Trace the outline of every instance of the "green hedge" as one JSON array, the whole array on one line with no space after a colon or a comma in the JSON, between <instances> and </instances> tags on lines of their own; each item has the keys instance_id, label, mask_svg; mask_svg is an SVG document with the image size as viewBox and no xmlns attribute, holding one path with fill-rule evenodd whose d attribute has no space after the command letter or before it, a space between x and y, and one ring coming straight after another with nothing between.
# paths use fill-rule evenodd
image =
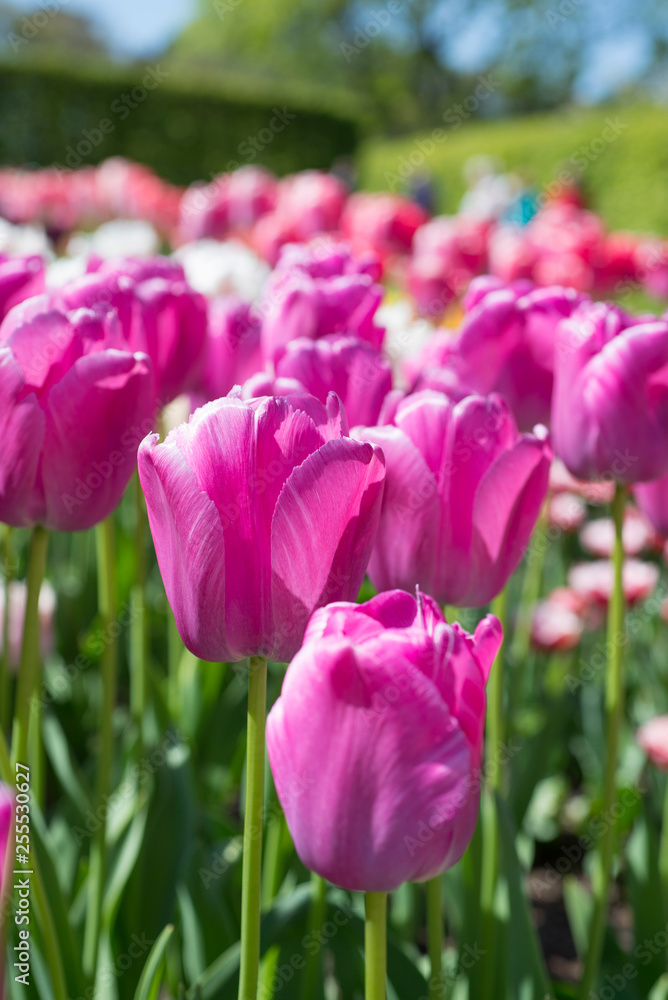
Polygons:
<instances>
[{"instance_id":1,"label":"green hedge","mask_svg":"<svg viewBox=\"0 0 668 1000\"><path fill-rule=\"evenodd\" d=\"M357 143L359 122L337 109L323 110L313 107L304 96L244 88L224 88L181 79L162 62L122 71L104 64L71 66L20 63L0 65L0 163L36 166L94 164L112 155L124 155L153 167L164 178L183 185L237 165L260 162L280 174L310 167L327 169L338 156L352 154Z\"/></svg>"},{"instance_id":2,"label":"green hedge","mask_svg":"<svg viewBox=\"0 0 668 1000\"><path fill-rule=\"evenodd\" d=\"M423 156L423 162L417 169L428 172L435 180L441 211L454 211L463 192L462 167L468 157L482 152L500 157L508 169L516 170L544 189L563 169L573 173L579 169L591 204L613 228L668 234L668 121L665 109L644 105L566 111L495 121L465 120L459 115L442 124L444 138L435 143L431 132L397 140L369 139L359 149L360 180L364 187L372 189L387 188L410 169L410 156L416 164ZM618 125L606 132L608 118ZM612 136L615 130L619 133L609 142L602 137Z\"/></svg>"}]
</instances>

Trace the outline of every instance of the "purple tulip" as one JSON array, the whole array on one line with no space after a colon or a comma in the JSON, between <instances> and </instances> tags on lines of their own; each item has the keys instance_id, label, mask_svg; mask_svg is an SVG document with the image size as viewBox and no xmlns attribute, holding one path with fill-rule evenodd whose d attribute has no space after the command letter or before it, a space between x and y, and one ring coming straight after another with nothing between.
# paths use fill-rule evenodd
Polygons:
<instances>
[{"instance_id":1,"label":"purple tulip","mask_svg":"<svg viewBox=\"0 0 668 1000\"><path fill-rule=\"evenodd\" d=\"M416 389L445 385L458 392L501 393L510 404L520 429L529 430L537 423L549 423L553 383L555 330L558 323L573 312L584 299L582 295L569 288L537 288L527 292L525 282L516 282L508 287L494 288L493 279L486 278L473 281L472 286L482 285L481 294L475 286L469 292L467 298L471 306L456 337L443 345L442 364L445 370L439 382L439 372L428 371L417 381Z\"/></svg>"},{"instance_id":2,"label":"purple tulip","mask_svg":"<svg viewBox=\"0 0 668 1000\"><path fill-rule=\"evenodd\" d=\"M310 395L243 400L236 394L205 405L159 444L156 434L148 436L139 449L139 470L158 560L167 594L182 640L195 655L211 661L234 661L250 655L261 655L287 661L298 648L312 610L332 599L354 599L362 582L378 524L384 477L383 457L379 449L343 436L347 430L339 399L331 393L326 407Z\"/></svg>"},{"instance_id":3,"label":"purple tulip","mask_svg":"<svg viewBox=\"0 0 668 1000\"><path fill-rule=\"evenodd\" d=\"M208 332L200 380L196 395L203 403L225 396L236 384L241 384L264 368L264 363L260 345L260 321L253 311L251 305L233 295L216 298L210 303Z\"/></svg>"},{"instance_id":4,"label":"purple tulip","mask_svg":"<svg viewBox=\"0 0 668 1000\"><path fill-rule=\"evenodd\" d=\"M81 307L93 308L104 302L116 310L128 349L146 353L151 358L155 375L156 393L161 407L180 394L194 387L200 372L206 340L207 322L206 300L186 283L181 265L164 257L140 261L114 261L106 263L95 272L68 283L54 294L54 303L71 311Z\"/></svg>"},{"instance_id":5,"label":"purple tulip","mask_svg":"<svg viewBox=\"0 0 668 1000\"><path fill-rule=\"evenodd\" d=\"M17 527L41 524L50 529L66 531L86 529L107 517L117 505L135 467L138 444L153 423L155 393L150 361L145 355L125 350L114 312L81 308L72 314L54 309L47 296L38 296L13 308L0 327L0 438L4 442L0 459L0 520Z\"/></svg>"},{"instance_id":6,"label":"purple tulip","mask_svg":"<svg viewBox=\"0 0 668 1000\"><path fill-rule=\"evenodd\" d=\"M584 304L558 327L552 423L555 453L574 476L584 480L607 479L629 484L657 479L668 472L668 322L650 317L632 318L616 306L606 303Z\"/></svg>"},{"instance_id":7,"label":"purple tulip","mask_svg":"<svg viewBox=\"0 0 668 1000\"><path fill-rule=\"evenodd\" d=\"M9 848L14 822L15 801L12 789L7 785L0 782L0 900L4 899L10 885L11 855Z\"/></svg>"},{"instance_id":8,"label":"purple tulip","mask_svg":"<svg viewBox=\"0 0 668 1000\"><path fill-rule=\"evenodd\" d=\"M536 428L536 433L520 435L508 405L502 397L472 395L456 402L441 393L425 390L404 398L396 407L391 425L356 430L354 435L381 446L386 459L386 483L378 535L369 566L369 575L377 590L420 587L439 602L461 606L483 606L499 593L517 566L528 543L547 491L551 451L544 428Z\"/></svg>"},{"instance_id":9,"label":"purple tulip","mask_svg":"<svg viewBox=\"0 0 668 1000\"><path fill-rule=\"evenodd\" d=\"M315 341L301 339L288 343L285 352L276 364L277 377L297 379L311 395L325 402L329 391L335 391L344 404L349 425L372 425L377 422L383 401L392 387L392 371L389 362L370 345L356 337L332 336Z\"/></svg>"},{"instance_id":10,"label":"purple tulip","mask_svg":"<svg viewBox=\"0 0 668 1000\"><path fill-rule=\"evenodd\" d=\"M375 270L366 258L358 264L350 255L349 251L328 244L324 249L286 250L265 291L259 310L263 318L262 329L263 352L267 360L279 360L289 342L301 338L315 340L331 334L347 334L356 336L380 350L384 329L375 325L374 317L384 293L369 272Z\"/></svg>"},{"instance_id":11,"label":"purple tulip","mask_svg":"<svg viewBox=\"0 0 668 1000\"><path fill-rule=\"evenodd\" d=\"M481 755L486 703L485 688L490 668L502 638L501 624L489 614L470 637L458 624L447 625L434 600L392 590L362 605L337 603L317 611L310 620L301 649L289 665L281 693L267 720L267 746L276 788L298 854L306 866L336 885L355 891L392 891L406 881L423 881L442 873L461 858L474 832L478 811Z\"/></svg>"},{"instance_id":12,"label":"purple tulip","mask_svg":"<svg viewBox=\"0 0 668 1000\"><path fill-rule=\"evenodd\" d=\"M645 483L640 483L634 486L633 492L636 503L655 531L665 538L668 538L668 475L664 475L659 479Z\"/></svg>"},{"instance_id":13,"label":"purple tulip","mask_svg":"<svg viewBox=\"0 0 668 1000\"><path fill-rule=\"evenodd\" d=\"M11 308L28 298L43 293L45 286L45 275L44 262L40 256L16 257L10 257L0 254L0 322Z\"/></svg>"}]
</instances>

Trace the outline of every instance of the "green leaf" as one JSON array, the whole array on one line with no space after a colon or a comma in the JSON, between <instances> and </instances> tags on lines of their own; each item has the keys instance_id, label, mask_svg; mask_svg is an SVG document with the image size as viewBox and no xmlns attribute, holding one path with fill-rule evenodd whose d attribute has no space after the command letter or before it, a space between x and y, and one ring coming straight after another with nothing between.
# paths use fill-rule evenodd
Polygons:
<instances>
[{"instance_id":1,"label":"green leaf","mask_svg":"<svg viewBox=\"0 0 668 1000\"><path fill-rule=\"evenodd\" d=\"M658 930L666 927L666 917L662 897L658 858L658 838L656 830L647 813L648 803L644 802L644 811L638 818L626 846L626 854L628 861L627 879L630 900L634 913L634 933L636 946L648 939L652 941ZM645 992L649 991L665 970L666 954L658 949L659 955L651 954L649 960L638 964L638 976Z\"/></svg>"},{"instance_id":2,"label":"green leaf","mask_svg":"<svg viewBox=\"0 0 668 1000\"><path fill-rule=\"evenodd\" d=\"M57 874L57 862L51 855L48 845L48 830L37 801L33 799L30 809L32 845L35 851L46 894L51 908L56 935L64 969L67 970L68 984L72 992L71 996L80 996L84 994L86 984L81 965L81 944L76 941L74 931L70 924L67 906L63 896Z\"/></svg>"},{"instance_id":3,"label":"green leaf","mask_svg":"<svg viewBox=\"0 0 668 1000\"><path fill-rule=\"evenodd\" d=\"M136 1000L156 1000L161 983L162 972L164 965L167 946L174 930L174 925L167 925L158 938L152 948L143 970L134 996Z\"/></svg>"}]
</instances>

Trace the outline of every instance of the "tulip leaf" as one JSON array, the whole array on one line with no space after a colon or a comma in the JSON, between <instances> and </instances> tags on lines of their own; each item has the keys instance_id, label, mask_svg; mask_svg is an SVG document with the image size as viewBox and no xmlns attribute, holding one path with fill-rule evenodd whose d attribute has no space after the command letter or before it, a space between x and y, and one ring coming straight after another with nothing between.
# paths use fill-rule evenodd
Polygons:
<instances>
[{"instance_id":1,"label":"tulip leaf","mask_svg":"<svg viewBox=\"0 0 668 1000\"><path fill-rule=\"evenodd\" d=\"M507 804L500 798L496 797L500 842L500 863L499 882L507 898L507 905L503 914L503 938L500 954L506 955L508 977L505 993L508 1000L526 996L532 1000L547 1000L554 995L544 962L536 931L532 919L524 887L524 874L518 860L515 845L515 833Z\"/></svg>"},{"instance_id":2,"label":"tulip leaf","mask_svg":"<svg viewBox=\"0 0 668 1000\"><path fill-rule=\"evenodd\" d=\"M44 744L50 762L64 792L77 811L77 822L83 821L86 814L91 808L90 798L85 788L84 783L77 770L72 756L69 743L57 718L54 713L44 713L41 730Z\"/></svg>"},{"instance_id":3,"label":"tulip leaf","mask_svg":"<svg viewBox=\"0 0 668 1000\"><path fill-rule=\"evenodd\" d=\"M68 910L57 875L56 863L50 852L48 844L48 832L43 815L36 800L31 802L30 822L32 846L35 851L40 872L44 885L44 890L50 906L59 949L68 977L68 982L73 996L82 996L86 986L81 964L81 947L77 945L74 932L69 919Z\"/></svg>"},{"instance_id":4,"label":"tulip leaf","mask_svg":"<svg viewBox=\"0 0 668 1000\"><path fill-rule=\"evenodd\" d=\"M636 946L642 946L643 941L652 940L660 929L665 930L668 916L661 890L662 882L659 871L658 848L658 837L653 824L647 814L647 802L637 820L626 846L626 854L628 862L627 881L630 900L634 913L634 933ZM665 970L666 950L658 949L658 954L645 947L646 959L638 963L638 978L647 993Z\"/></svg>"},{"instance_id":5,"label":"tulip leaf","mask_svg":"<svg viewBox=\"0 0 668 1000\"><path fill-rule=\"evenodd\" d=\"M143 970L133 1000L156 1000L159 991L167 947L174 930L174 925L167 925L157 939L150 952Z\"/></svg>"}]
</instances>

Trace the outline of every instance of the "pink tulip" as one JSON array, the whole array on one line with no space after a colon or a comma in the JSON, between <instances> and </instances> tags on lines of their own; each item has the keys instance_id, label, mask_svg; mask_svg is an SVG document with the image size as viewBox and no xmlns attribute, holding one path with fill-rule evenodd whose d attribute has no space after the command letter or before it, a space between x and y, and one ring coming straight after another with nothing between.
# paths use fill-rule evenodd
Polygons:
<instances>
[{"instance_id":1,"label":"pink tulip","mask_svg":"<svg viewBox=\"0 0 668 1000\"><path fill-rule=\"evenodd\" d=\"M655 542L655 535L646 518L635 507L628 505L625 511L622 534L623 548L626 555L634 556L653 546ZM605 517L592 520L585 524L580 533L579 540L583 549L592 555L605 558L612 558L614 549L615 535L615 529L613 519Z\"/></svg>"},{"instance_id":2,"label":"pink tulip","mask_svg":"<svg viewBox=\"0 0 668 1000\"><path fill-rule=\"evenodd\" d=\"M668 471L668 321L643 318L635 320L613 304L596 303L582 305L558 327L552 419L555 452L573 475L583 479L603 478L625 483L636 483L658 478Z\"/></svg>"},{"instance_id":3,"label":"pink tulip","mask_svg":"<svg viewBox=\"0 0 668 1000\"><path fill-rule=\"evenodd\" d=\"M382 447L387 467L385 492L378 535L368 572L377 589L413 589L417 585L440 602L463 606L482 606L500 591L518 564L527 545L546 494L551 451L543 428L532 434L520 435L507 403L499 396L469 396L456 403L443 394L426 390L405 398L397 407L391 425L356 430L355 434Z\"/></svg>"},{"instance_id":4,"label":"pink tulip","mask_svg":"<svg viewBox=\"0 0 668 1000\"><path fill-rule=\"evenodd\" d=\"M488 224L476 219L441 216L431 220L417 230L413 243L412 256L408 272L408 288L421 314L430 317L439 317L450 303L467 288L472 279L484 269L486 263Z\"/></svg>"},{"instance_id":5,"label":"pink tulip","mask_svg":"<svg viewBox=\"0 0 668 1000\"><path fill-rule=\"evenodd\" d=\"M179 227L180 240L184 242L212 237L220 240L236 230L247 231L262 216L275 208L277 193L276 180L266 169L252 166L247 166L231 173L218 175L210 184L196 184L186 190L181 200Z\"/></svg>"},{"instance_id":6,"label":"pink tulip","mask_svg":"<svg viewBox=\"0 0 668 1000\"><path fill-rule=\"evenodd\" d=\"M638 729L636 736L638 744L644 749L652 763L657 767L663 770L668 770L668 715L654 717Z\"/></svg>"},{"instance_id":7,"label":"pink tulip","mask_svg":"<svg viewBox=\"0 0 668 1000\"><path fill-rule=\"evenodd\" d=\"M591 604L606 607L610 600L614 583L614 568L611 560L597 560L592 562L578 563L572 566L568 574L568 583L572 589ZM659 575L658 567L652 563L631 559L626 559L623 568L623 586L626 603L631 606L649 597L657 586Z\"/></svg>"},{"instance_id":8,"label":"pink tulip","mask_svg":"<svg viewBox=\"0 0 668 1000\"><path fill-rule=\"evenodd\" d=\"M348 194L346 185L335 175L315 170L307 170L287 177L279 182L278 191L277 209L278 214L291 221L297 240L306 241L319 233L335 231L338 227L340 219Z\"/></svg>"},{"instance_id":9,"label":"pink tulip","mask_svg":"<svg viewBox=\"0 0 668 1000\"><path fill-rule=\"evenodd\" d=\"M487 615L471 637L457 624L447 625L434 600L392 590L362 605L335 603L316 612L309 622L302 647L289 665L281 694L267 718L267 749L276 787L298 854L305 865L332 883L354 891L391 891L406 881L425 881L453 866L464 852L474 832L478 810L486 682L503 634L497 618Z\"/></svg>"},{"instance_id":10,"label":"pink tulip","mask_svg":"<svg viewBox=\"0 0 668 1000\"><path fill-rule=\"evenodd\" d=\"M54 300L68 309L84 306L93 308L101 301L110 303L117 311L128 349L147 353L153 364L158 399L161 407L195 385L202 363L207 331L207 301L186 283L182 266L169 258L155 258L146 260L110 261L101 266L95 273L68 283L55 293Z\"/></svg>"},{"instance_id":11,"label":"pink tulip","mask_svg":"<svg viewBox=\"0 0 668 1000\"><path fill-rule=\"evenodd\" d=\"M7 588L0 587L0 651L3 647L6 600L7 594L9 599L7 646L9 657L9 667L15 673L19 667L23 636L27 595L27 586L24 581L12 580ZM56 607L56 593L47 579L42 582L38 602L38 610L40 638L40 656L44 662L52 653L55 647L55 633L54 622Z\"/></svg>"},{"instance_id":12,"label":"pink tulip","mask_svg":"<svg viewBox=\"0 0 668 1000\"><path fill-rule=\"evenodd\" d=\"M662 537L668 537L668 474L650 482L636 484L633 489L633 494L638 507L654 528Z\"/></svg>"},{"instance_id":13,"label":"pink tulip","mask_svg":"<svg viewBox=\"0 0 668 1000\"><path fill-rule=\"evenodd\" d=\"M372 278L375 260L367 257L359 261L353 260L349 251L328 244L320 251L288 248L284 253L259 305L259 311L262 316L262 343L265 359L278 361L290 341L300 338L315 340L327 335L342 334L355 335L380 350L384 329L375 325L374 317L383 296L383 290Z\"/></svg>"},{"instance_id":14,"label":"pink tulip","mask_svg":"<svg viewBox=\"0 0 668 1000\"><path fill-rule=\"evenodd\" d=\"M577 530L585 521L587 510L584 500L575 493L562 492L550 497L548 504L548 517L549 525L555 527L564 532L572 532Z\"/></svg>"},{"instance_id":15,"label":"pink tulip","mask_svg":"<svg viewBox=\"0 0 668 1000\"><path fill-rule=\"evenodd\" d=\"M537 605L534 611L531 629L531 641L536 647L545 651L567 651L576 647L581 639L584 627L581 617L575 612L558 601L553 601L549 598Z\"/></svg>"},{"instance_id":16,"label":"pink tulip","mask_svg":"<svg viewBox=\"0 0 668 1000\"><path fill-rule=\"evenodd\" d=\"M45 286L45 277L44 262L40 256L22 257L10 257L0 254L0 322L12 307L28 298L43 293Z\"/></svg>"},{"instance_id":17,"label":"pink tulip","mask_svg":"<svg viewBox=\"0 0 668 1000\"><path fill-rule=\"evenodd\" d=\"M390 363L368 344L356 337L332 336L315 341L301 339L288 343L285 352L276 364L277 377L297 379L306 390L324 403L330 390L336 392L344 404L349 426L376 424L382 404L392 385L392 373Z\"/></svg>"},{"instance_id":18,"label":"pink tulip","mask_svg":"<svg viewBox=\"0 0 668 1000\"><path fill-rule=\"evenodd\" d=\"M428 221L428 214L417 204L402 196L386 193L375 193L359 192L348 198L341 220L341 230L356 249L373 249L384 261L395 256L409 253L416 233L420 227Z\"/></svg>"},{"instance_id":19,"label":"pink tulip","mask_svg":"<svg viewBox=\"0 0 668 1000\"><path fill-rule=\"evenodd\" d=\"M153 424L155 395L150 360L143 354L126 351L114 312L81 308L72 313L56 310L45 295L27 300L10 311L0 327L0 439L4 442L0 459L0 520L15 526L41 524L50 529L66 531L86 529L107 517L116 507L136 465L137 444Z\"/></svg>"},{"instance_id":20,"label":"pink tulip","mask_svg":"<svg viewBox=\"0 0 668 1000\"><path fill-rule=\"evenodd\" d=\"M361 584L376 533L384 480L384 465L381 450L349 439L339 399L333 393L325 406L309 395L243 400L234 394L204 406L160 444L156 435L148 435L139 449L139 471L161 573L182 640L195 655L211 661L234 661L250 655L263 655L287 661L299 647L310 613L330 599L355 598Z\"/></svg>"},{"instance_id":21,"label":"pink tulip","mask_svg":"<svg viewBox=\"0 0 668 1000\"><path fill-rule=\"evenodd\" d=\"M442 362L460 390L483 393L500 392L510 404L520 429L528 430L536 423L549 423L553 383L555 329L560 320L571 315L583 298L569 288L538 288L526 293L521 282L502 288L488 291L480 297L476 295L477 278L467 299L475 304L466 314L456 338L445 345ZM478 279L488 286L489 279Z\"/></svg>"},{"instance_id":22,"label":"pink tulip","mask_svg":"<svg viewBox=\"0 0 668 1000\"><path fill-rule=\"evenodd\" d=\"M203 402L213 400L225 395L237 384L241 384L264 367L260 343L260 321L250 305L233 295L213 299L209 306L208 333L196 396Z\"/></svg>"},{"instance_id":23,"label":"pink tulip","mask_svg":"<svg viewBox=\"0 0 668 1000\"><path fill-rule=\"evenodd\" d=\"M14 825L15 801L13 791L8 785L0 782L0 901L3 900L10 886L10 873L12 866L10 839Z\"/></svg>"}]
</instances>

